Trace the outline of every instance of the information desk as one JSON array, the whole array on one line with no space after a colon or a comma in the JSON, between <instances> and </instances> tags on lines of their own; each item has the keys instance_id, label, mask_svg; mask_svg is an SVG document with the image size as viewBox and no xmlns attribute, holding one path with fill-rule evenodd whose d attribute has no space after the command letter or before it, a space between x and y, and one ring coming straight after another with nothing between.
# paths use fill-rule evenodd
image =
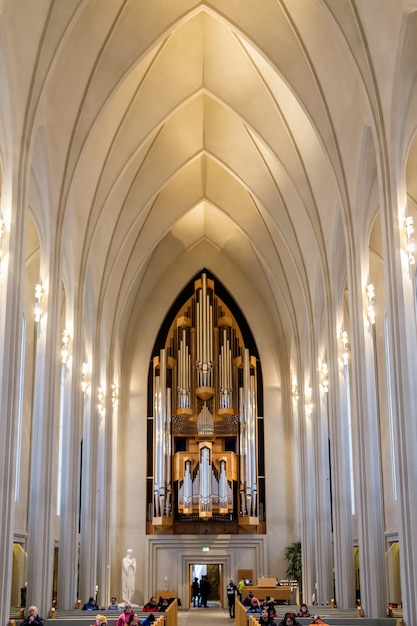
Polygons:
<instances>
[{"instance_id":1,"label":"information desk","mask_svg":"<svg viewBox=\"0 0 417 626\"><path fill-rule=\"evenodd\" d=\"M261 601L265 600L266 596L270 596L272 598L276 601L284 601L290 603L292 599L292 592L293 588L290 586L273 586L275 587L267 586L253 586L249 585L245 586L242 592L243 598L251 592L256 597Z\"/></svg>"},{"instance_id":2,"label":"information desk","mask_svg":"<svg viewBox=\"0 0 417 626\"><path fill-rule=\"evenodd\" d=\"M160 597L170 600L169 599L176 597L175 592L174 590L158 590L156 596L155 596L158 602Z\"/></svg>"}]
</instances>

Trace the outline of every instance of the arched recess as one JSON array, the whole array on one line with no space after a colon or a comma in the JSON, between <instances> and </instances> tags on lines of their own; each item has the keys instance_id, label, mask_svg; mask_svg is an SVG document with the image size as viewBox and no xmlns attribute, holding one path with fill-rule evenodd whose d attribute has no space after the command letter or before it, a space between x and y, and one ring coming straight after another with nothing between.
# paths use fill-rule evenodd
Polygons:
<instances>
[{"instance_id":1,"label":"arched recess","mask_svg":"<svg viewBox=\"0 0 417 626\"><path fill-rule=\"evenodd\" d=\"M243 315L227 291L214 276L204 269L194 277L178 297L167 315L155 342L149 375L148 394L148 444L147 491L148 533L191 534L236 534L254 531L265 532L265 476L262 372L255 341Z\"/></svg>"}]
</instances>

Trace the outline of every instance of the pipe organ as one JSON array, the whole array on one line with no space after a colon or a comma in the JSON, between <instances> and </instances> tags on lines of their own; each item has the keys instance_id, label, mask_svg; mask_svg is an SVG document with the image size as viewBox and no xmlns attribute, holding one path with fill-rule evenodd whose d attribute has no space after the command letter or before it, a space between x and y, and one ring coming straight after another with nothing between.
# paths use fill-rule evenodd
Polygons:
<instances>
[{"instance_id":1,"label":"pipe organ","mask_svg":"<svg viewBox=\"0 0 417 626\"><path fill-rule=\"evenodd\" d=\"M175 525L175 520L211 521L215 519L234 520L238 526L256 525L258 521L258 509L256 357L245 347L241 331L232 313L216 294L214 282L204 272L194 285L194 294L182 307L171 326L165 342L165 346L153 360L154 428L152 526L161 529Z\"/></svg>"}]
</instances>

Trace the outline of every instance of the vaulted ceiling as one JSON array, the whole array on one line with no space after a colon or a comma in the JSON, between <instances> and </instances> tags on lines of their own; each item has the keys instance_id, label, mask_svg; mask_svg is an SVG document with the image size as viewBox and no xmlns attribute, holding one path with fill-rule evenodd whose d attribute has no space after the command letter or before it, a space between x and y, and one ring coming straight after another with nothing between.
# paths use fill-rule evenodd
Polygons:
<instances>
[{"instance_id":1,"label":"vaulted ceiling","mask_svg":"<svg viewBox=\"0 0 417 626\"><path fill-rule=\"evenodd\" d=\"M392 2L384 2L384 11L376 12L380 0L216 0L203 2L195 0L40 0L35 3L5 2L3 8L7 28L2 35L10 46L8 80L19 97L15 135L21 131L31 150L26 165L32 180L28 199L41 242L54 255L61 251L66 287L70 294L80 289L84 302L124 334L138 306L149 298L155 284L165 286L165 307L198 269L208 267L240 301L243 282L254 300L262 303L281 336L302 331L303 319L320 310L335 288L346 281L347 229L355 218L358 176L367 133L381 124L377 89L393 72L395 57L378 66L381 45L397 49L401 15ZM368 209L373 216L377 210L375 156L370 148Z\"/></svg>"}]
</instances>

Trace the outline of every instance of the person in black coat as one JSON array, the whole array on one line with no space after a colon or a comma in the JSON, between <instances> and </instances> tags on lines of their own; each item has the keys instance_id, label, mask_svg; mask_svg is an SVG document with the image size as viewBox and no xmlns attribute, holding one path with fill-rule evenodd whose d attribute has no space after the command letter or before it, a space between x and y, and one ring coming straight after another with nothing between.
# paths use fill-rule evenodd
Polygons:
<instances>
[{"instance_id":1,"label":"person in black coat","mask_svg":"<svg viewBox=\"0 0 417 626\"><path fill-rule=\"evenodd\" d=\"M36 606L33 605L29 607L27 615L21 623L20 626L44 626L44 622L43 618L39 616L38 609Z\"/></svg>"},{"instance_id":2,"label":"person in black coat","mask_svg":"<svg viewBox=\"0 0 417 626\"><path fill-rule=\"evenodd\" d=\"M201 606L206 607L207 607L208 598L209 598L211 590L211 584L208 575L203 575L201 579L200 586L200 588Z\"/></svg>"},{"instance_id":3,"label":"person in black coat","mask_svg":"<svg viewBox=\"0 0 417 626\"><path fill-rule=\"evenodd\" d=\"M192 585L192 593L193 607L197 607L199 605L200 591L200 587L199 582L197 577L195 577L193 582Z\"/></svg>"}]
</instances>

